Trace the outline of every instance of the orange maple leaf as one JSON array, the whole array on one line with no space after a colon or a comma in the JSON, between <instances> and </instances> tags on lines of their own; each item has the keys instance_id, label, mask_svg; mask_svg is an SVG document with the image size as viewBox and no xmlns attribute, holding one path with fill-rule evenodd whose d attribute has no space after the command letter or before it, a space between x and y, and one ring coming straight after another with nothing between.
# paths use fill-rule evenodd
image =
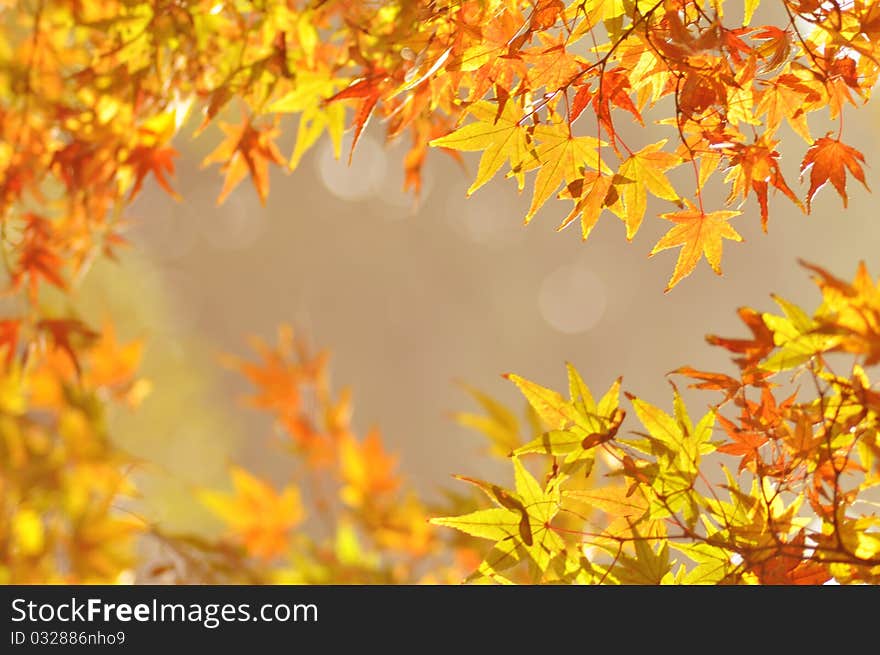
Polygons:
<instances>
[{"instance_id":1,"label":"orange maple leaf","mask_svg":"<svg viewBox=\"0 0 880 655\"><path fill-rule=\"evenodd\" d=\"M385 452L379 432L373 429L360 443L349 435L340 445L340 465L342 476L347 485L341 493L344 500L354 506L360 506L377 495L394 491L400 483L394 472L398 458Z\"/></svg>"},{"instance_id":2,"label":"orange maple leaf","mask_svg":"<svg viewBox=\"0 0 880 655\"><path fill-rule=\"evenodd\" d=\"M741 457L739 467L740 471L748 467L749 463L758 462L760 455L758 450L770 440L764 433L742 428L719 413L716 418L730 438L730 442L722 444L718 448L719 452Z\"/></svg>"},{"instance_id":3,"label":"orange maple leaf","mask_svg":"<svg viewBox=\"0 0 880 655\"><path fill-rule=\"evenodd\" d=\"M860 162L864 163L864 155L859 151L827 135L818 139L807 152L800 167L801 176L810 168L810 186L807 197L807 208L809 212L812 199L822 186L830 181L843 200L844 207L846 207L848 199L846 192L846 169L868 189L863 170Z\"/></svg>"},{"instance_id":4,"label":"orange maple leaf","mask_svg":"<svg viewBox=\"0 0 880 655\"><path fill-rule=\"evenodd\" d=\"M252 362L231 357L226 360L229 366L236 369L256 387L255 392L248 400L253 406L269 410L281 416L298 415L301 411L301 402L304 391L307 387L321 386L326 375L328 356L324 351L313 355L308 353L303 342L297 340L290 326L284 325L278 329L278 345L273 347L256 338L251 340L251 345L260 357L260 362Z\"/></svg>"},{"instance_id":5,"label":"orange maple leaf","mask_svg":"<svg viewBox=\"0 0 880 655\"><path fill-rule=\"evenodd\" d=\"M148 174L152 172L158 183L171 197L179 200L180 196L172 188L165 174L173 175L175 170L174 159L178 154L174 148L166 147L152 147L141 145L134 147L125 162L133 167L135 174L135 183L129 195L129 200L133 200L139 193L143 187L143 183Z\"/></svg>"},{"instance_id":6,"label":"orange maple leaf","mask_svg":"<svg viewBox=\"0 0 880 655\"><path fill-rule=\"evenodd\" d=\"M761 313L746 307L741 307L737 312L740 318L752 333L753 339L726 338L715 335L707 335L706 339L709 344L724 348L730 352L743 355L733 360L741 369L748 369L752 367L769 354L775 348L773 333L767 326L763 319Z\"/></svg>"},{"instance_id":7,"label":"orange maple leaf","mask_svg":"<svg viewBox=\"0 0 880 655\"><path fill-rule=\"evenodd\" d=\"M725 374L699 370L689 366L683 366L671 372L673 374L683 375L691 378L697 381L689 384L689 388L725 391L725 399L732 398L742 387L743 383L739 380Z\"/></svg>"},{"instance_id":8,"label":"orange maple leaf","mask_svg":"<svg viewBox=\"0 0 880 655\"><path fill-rule=\"evenodd\" d=\"M18 261L11 274L11 285L14 290L20 289L27 277L28 294L31 302L35 302L38 296L40 278L60 289L67 290L67 284L62 273L65 262L58 250L57 239L50 220L29 212L25 217L25 223Z\"/></svg>"},{"instance_id":9,"label":"orange maple leaf","mask_svg":"<svg viewBox=\"0 0 880 655\"><path fill-rule=\"evenodd\" d=\"M802 208L800 201L786 183L778 164L779 152L773 149L777 142L768 140L764 134L751 145L740 144L734 147L734 153L730 159L731 169L727 179L732 182L728 203L732 202L738 194L745 198L749 191L753 191L758 199L761 212L762 231L766 232L769 215L768 192L770 185L780 191L798 206Z\"/></svg>"},{"instance_id":10,"label":"orange maple leaf","mask_svg":"<svg viewBox=\"0 0 880 655\"><path fill-rule=\"evenodd\" d=\"M613 105L630 113L639 124L644 125L643 119L638 109L629 96L632 92L629 78L623 69L617 68L602 75L597 92L591 99L598 118L610 136L614 137L616 133L611 116L611 106Z\"/></svg>"},{"instance_id":11,"label":"orange maple leaf","mask_svg":"<svg viewBox=\"0 0 880 655\"><path fill-rule=\"evenodd\" d=\"M351 164L354 151L359 139L369 120L382 94L381 85L388 78L383 71L378 71L373 74L355 81L350 86L324 101L328 104L345 99L359 99L360 102L354 116L353 123L354 130L348 163Z\"/></svg>"},{"instance_id":12,"label":"orange maple leaf","mask_svg":"<svg viewBox=\"0 0 880 655\"><path fill-rule=\"evenodd\" d=\"M220 126L227 138L210 154L203 160L202 167L215 163L221 163L221 172L225 173L224 185L217 201L218 205L222 204L231 191L244 179L245 175L249 173L253 181L261 202L265 204L269 191L268 163L284 164L284 159L273 140L281 132L277 126L258 127L246 116L241 125L221 123Z\"/></svg>"},{"instance_id":13,"label":"orange maple leaf","mask_svg":"<svg viewBox=\"0 0 880 655\"><path fill-rule=\"evenodd\" d=\"M682 246L673 274L665 290L669 291L682 279L691 274L702 256L704 255L714 271L720 275L721 270L720 266L723 238L742 242L742 238L727 221L742 212L727 210L706 213L692 206L687 210L671 213L662 214L661 217L676 224L656 243L650 254L653 255L665 249Z\"/></svg>"},{"instance_id":14,"label":"orange maple leaf","mask_svg":"<svg viewBox=\"0 0 880 655\"><path fill-rule=\"evenodd\" d=\"M141 361L144 343L141 339L122 344L118 341L114 324L108 320L103 325L100 337L90 350L88 370L84 377L87 384L112 389L119 395L128 395L130 401L136 404L148 389L149 384L144 380L134 385L134 378ZM128 393L134 391L133 395Z\"/></svg>"}]
</instances>

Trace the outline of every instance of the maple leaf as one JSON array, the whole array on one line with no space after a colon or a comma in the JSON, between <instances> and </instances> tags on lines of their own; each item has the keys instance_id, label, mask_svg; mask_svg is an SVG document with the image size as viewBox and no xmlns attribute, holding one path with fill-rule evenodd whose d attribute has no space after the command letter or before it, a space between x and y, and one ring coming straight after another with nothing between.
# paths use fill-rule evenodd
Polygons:
<instances>
[{"instance_id":1,"label":"maple leaf","mask_svg":"<svg viewBox=\"0 0 880 655\"><path fill-rule=\"evenodd\" d=\"M106 320L102 328L101 334L90 350L88 372L86 376L87 383L99 387L116 387L123 386L130 382L134 376L141 361L144 344L143 340L135 340L126 344L120 344L117 338L115 327L111 321Z\"/></svg>"},{"instance_id":2,"label":"maple leaf","mask_svg":"<svg viewBox=\"0 0 880 655\"><path fill-rule=\"evenodd\" d=\"M249 400L255 406L271 410L280 414L295 413L299 410L304 383L309 382L309 377L300 366L288 361L285 353L272 350L260 343L259 350L263 361L259 363L245 362L237 362L233 364L258 390Z\"/></svg>"},{"instance_id":3,"label":"maple leaf","mask_svg":"<svg viewBox=\"0 0 880 655\"><path fill-rule=\"evenodd\" d=\"M447 135L430 141L430 145L460 151L482 151L476 178L466 193L470 195L493 178L503 165L508 162L522 189L524 184L523 164L532 157L525 126L519 125L523 114L514 104L508 103L502 108L489 102L483 101L469 106L468 111L478 121L466 125Z\"/></svg>"},{"instance_id":4,"label":"maple leaf","mask_svg":"<svg viewBox=\"0 0 880 655\"><path fill-rule=\"evenodd\" d=\"M657 496L649 498L655 517L684 507L688 522L693 523L697 518L696 501L691 487L698 474L701 457L716 450L714 444L710 441L715 420L715 412L711 410L704 415L696 425L691 420L677 388L673 384L674 400L674 412L672 417L659 408L631 394L627 394L633 405L637 416L648 432L644 434L639 433L644 439L640 441L626 441L627 444L641 451L655 455L657 460L657 472L650 486Z\"/></svg>"},{"instance_id":5,"label":"maple leaf","mask_svg":"<svg viewBox=\"0 0 880 655\"><path fill-rule=\"evenodd\" d=\"M822 71L822 82L823 90L828 102L829 116L832 120L839 117L846 101L856 107L856 102L852 95L851 90L863 96L863 91L859 79L859 74L856 60L849 56L841 56L843 51L837 47L826 47L823 53L816 58L817 67Z\"/></svg>"},{"instance_id":6,"label":"maple leaf","mask_svg":"<svg viewBox=\"0 0 880 655\"><path fill-rule=\"evenodd\" d=\"M858 354L864 354L864 364L870 366L880 362L880 282L874 282L864 262L860 262L853 282L849 283L835 277L820 267L801 261L801 265L816 273L814 279L821 290L823 298L823 306L816 316L822 332L841 336L843 340L839 348Z\"/></svg>"},{"instance_id":7,"label":"maple leaf","mask_svg":"<svg viewBox=\"0 0 880 655\"><path fill-rule=\"evenodd\" d=\"M298 449L307 455L312 463L332 464L336 458L336 451L333 435L347 432L349 412L348 396L344 391L337 405L328 406L325 416L326 435L316 427L314 418L303 407L303 398L316 393L321 399L326 397L325 375L328 356L323 352L312 355L301 341L296 339L292 329L285 324L278 329L278 346L271 347L259 339L252 339L252 346L260 356L260 362L243 361L236 358L226 358L227 365L237 370L256 387L255 393L247 399L255 406L272 412L283 426L288 430Z\"/></svg>"},{"instance_id":8,"label":"maple leaf","mask_svg":"<svg viewBox=\"0 0 880 655\"><path fill-rule=\"evenodd\" d=\"M720 275L721 271L720 265L723 239L742 241L742 238L728 222L730 218L742 213L738 211L723 210L707 213L692 206L688 209L678 212L662 214L661 217L676 224L656 244L650 254L653 255L665 249L681 246L681 250L672 276L666 288L667 293L681 280L692 273L702 256L705 256L714 271Z\"/></svg>"},{"instance_id":9,"label":"maple leaf","mask_svg":"<svg viewBox=\"0 0 880 655\"><path fill-rule=\"evenodd\" d=\"M762 61L761 72L765 73L775 70L784 64L789 57L791 45L791 37L788 31L772 25L765 25L758 31L752 34L751 38L762 43L752 51Z\"/></svg>"},{"instance_id":10,"label":"maple leaf","mask_svg":"<svg viewBox=\"0 0 880 655\"><path fill-rule=\"evenodd\" d=\"M742 387L742 381L725 374L702 371L686 366L676 369L670 373L684 375L699 381L689 385L690 388L717 390L721 390L725 392L725 400L733 397Z\"/></svg>"},{"instance_id":11,"label":"maple leaf","mask_svg":"<svg viewBox=\"0 0 880 655\"><path fill-rule=\"evenodd\" d=\"M454 528L475 537L491 540L496 543L471 578L483 576L505 580L499 573L522 561L527 561L534 575L538 577L547 572L551 564L565 549L565 542L552 528L550 523L560 509L560 478L553 478L544 489L519 460L514 456L515 491L509 491L492 484L469 478L460 478L479 487L499 506L493 509L478 510L461 516L433 518L429 521L436 525Z\"/></svg>"},{"instance_id":12,"label":"maple leaf","mask_svg":"<svg viewBox=\"0 0 880 655\"><path fill-rule=\"evenodd\" d=\"M650 145L634 153L622 163L618 171L619 176L631 182L622 186L621 197L626 211L621 212L626 228L628 240L632 240L638 231L647 208L647 191L664 200L676 201L679 196L664 173L683 162L680 156L662 150L667 141L666 139Z\"/></svg>"},{"instance_id":13,"label":"maple leaf","mask_svg":"<svg viewBox=\"0 0 880 655\"><path fill-rule=\"evenodd\" d=\"M580 424L582 427L586 427L586 418L573 401L566 401L564 397L556 391L544 387L514 374L506 374L505 377L516 385L540 418L551 430L565 430Z\"/></svg>"},{"instance_id":14,"label":"maple leaf","mask_svg":"<svg viewBox=\"0 0 880 655\"><path fill-rule=\"evenodd\" d=\"M741 369L749 369L753 367L773 350L775 346L772 332L765 323L762 314L750 308L744 307L738 310L739 317L752 333L753 339L742 339L726 338L713 335L709 335L705 338L709 344L722 347L731 352L743 355L742 357L734 359Z\"/></svg>"},{"instance_id":15,"label":"maple leaf","mask_svg":"<svg viewBox=\"0 0 880 655\"><path fill-rule=\"evenodd\" d=\"M527 73L529 86L534 89L544 88L548 94L554 94L583 69L577 57L568 52L565 35L561 33L555 37L550 37L543 31L539 36L541 44L524 52L523 56L527 58L530 66Z\"/></svg>"},{"instance_id":16,"label":"maple leaf","mask_svg":"<svg viewBox=\"0 0 880 655\"><path fill-rule=\"evenodd\" d=\"M435 124L428 124L424 121L414 124L411 131L412 135L412 145L404 157L404 176L403 191L411 189L417 196L421 193L422 185L422 172L428 152L430 141L448 133L449 129L445 121L439 121ZM463 166L464 162L459 152L447 148L445 151L458 163Z\"/></svg>"},{"instance_id":17,"label":"maple leaf","mask_svg":"<svg viewBox=\"0 0 880 655\"><path fill-rule=\"evenodd\" d=\"M356 99L360 101L354 116L353 123L354 132L349 157L349 166L352 161L354 149L376 106L381 97L381 85L387 77L381 72L375 72L356 80L346 88L325 100L324 104L328 105L346 99Z\"/></svg>"},{"instance_id":18,"label":"maple leaf","mask_svg":"<svg viewBox=\"0 0 880 655\"><path fill-rule=\"evenodd\" d=\"M235 537L240 540L248 550L256 556L265 559L270 559L283 553L288 544L288 532L303 520L304 514L299 491L295 486L287 486L279 494L267 483L239 467L232 467L230 471L234 489L233 493L224 493L211 490L200 490L199 497L202 502L228 525Z\"/></svg>"},{"instance_id":19,"label":"maple leaf","mask_svg":"<svg viewBox=\"0 0 880 655\"><path fill-rule=\"evenodd\" d=\"M138 145L132 150L125 163L133 167L135 174L135 183L129 195L129 201L133 200L141 191L145 179L149 173L153 173L159 185L172 197L178 200L182 197L174 191L165 175L166 173L173 175L175 170L174 159L178 154L174 148L166 147L153 147Z\"/></svg>"},{"instance_id":20,"label":"maple leaf","mask_svg":"<svg viewBox=\"0 0 880 655\"><path fill-rule=\"evenodd\" d=\"M484 97L487 91L494 86L502 107L511 90L515 87L517 78L525 78L527 67L518 52L519 48L529 37L529 23L523 23L521 14L517 12L497 12L487 21L483 12L473 12L481 19L479 29L480 39L464 39L470 27L458 31L457 35L460 41L468 41L468 46L456 46L447 70L473 71L474 84L467 101L472 103ZM464 49L458 54L459 47ZM468 13L466 8L462 13Z\"/></svg>"},{"instance_id":21,"label":"maple leaf","mask_svg":"<svg viewBox=\"0 0 880 655\"><path fill-rule=\"evenodd\" d=\"M536 149L536 160L539 165L531 204L524 221L528 224L540 208L559 188L562 183L571 183L583 178L586 166L610 174L611 170L600 159L598 149L604 143L597 139L589 136L574 137L571 133L568 124L538 125L534 130L534 136L538 142ZM535 167L536 163L531 163L529 167Z\"/></svg>"},{"instance_id":22,"label":"maple leaf","mask_svg":"<svg viewBox=\"0 0 880 655\"><path fill-rule=\"evenodd\" d=\"M513 455L541 453L562 457L562 469L564 473L571 474L582 465L586 465L587 474L591 471L595 447L614 439L625 417L625 412L619 408L620 378L616 380L597 403L578 372L572 365L567 364L570 400L566 401L559 393L512 374L506 377L516 384L537 414L551 429L513 451Z\"/></svg>"},{"instance_id":23,"label":"maple leaf","mask_svg":"<svg viewBox=\"0 0 880 655\"><path fill-rule=\"evenodd\" d=\"M812 199L822 186L830 181L843 200L844 207L847 206L848 198L846 192L846 169L868 189L863 170L860 162L864 163L864 157L861 152L827 135L818 139L807 152L800 167L801 175L810 169L810 186L807 196L807 209L810 210Z\"/></svg>"},{"instance_id":24,"label":"maple leaf","mask_svg":"<svg viewBox=\"0 0 880 655\"><path fill-rule=\"evenodd\" d=\"M519 422L516 416L502 404L490 396L476 389L463 385L465 389L480 405L487 415L480 415L462 412L455 414L455 419L459 424L478 431L487 436L491 444L491 452L500 456L504 457L521 445L520 428Z\"/></svg>"},{"instance_id":25,"label":"maple leaf","mask_svg":"<svg viewBox=\"0 0 880 655\"><path fill-rule=\"evenodd\" d=\"M743 470L760 459L759 449L769 441L769 436L760 432L742 428L720 414L716 418L732 441L719 446L717 451L741 457L739 470Z\"/></svg>"},{"instance_id":26,"label":"maple leaf","mask_svg":"<svg viewBox=\"0 0 880 655\"><path fill-rule=\"evenodd\" d=\"M766 136L762 136L752 145L737 144L734 148L734 153L730 158L730 171L725 181L732 181L728 202L731 203L738 194L745 198L750 190L754 192L758 199L761 211L762 230L766 233L769 214L768 201L768 190L771 186L780 191L802 209L801 203L785 181L778 164L779 153L773 148L777 143L767 141Z\"/></svg>"},{"instance_id":27,"label":"maple leaf","mask_svg":"<svg viewBox=\"0 0 880 655\"><path fill-rule=\"evenodd\" d=\"M243 123L239 125L224 123L219 125L227 137L202 162L203 167L213 163L221 163L221 172L225 173L224 185L217 200L218 205L223 203L229 194L244 178L249 173L253 181L261 202L265 204L269 190L268 164L271 162L280 165L284 164L284 159L272 140L280 133L277 125L269 127L259 127L254 125L249 117L245 117Z\"/></svg>"},{"instance_id":28,"label":"maple leaf","mask_svg":"<svg viewBox=\"0 0 880 655\"><path fill-rule=\"evenodd\" d=\"M775 134L784 118L791 128L808 143L812 143L813 139L810 135L805 107L809 107L808 103L819 99L819 93L800 81L796 76L789 74L781 75L773 82L761 81L766 87L761 91L755 112L756 117L766 114L766 135L771 136Z\"/></svg>"},{"instance_id":29,"label":"maple leaf","mask_svg":"<svg viewBox=\"0 0 880 655\"><path fill-rule=\"evenodd\" d=\"M818 321L808 315L799 306L773 294L774 301L782 308L783 316L767 313L763 314L763 321L772 332L776 349L760 366L763 370L775 372L792 369L809 360L817 354L836 347L840 340L839 336L822 332Z\"/></svg>"},{"instance_id":30,"label":"maple leaf","mask_svg":"<svg viewBox=\"0 0 880 655\"><path fill-rule=\"evenodd\" d=\"M16 267L12 270L10 282L13 289L19 289L27 278L28 282L28 294L32 303L37 301L40 278L64 291L68 287L61 271L65 262L58 250L58 239L53 230L52 223L44 217L30 213L25 216L25 224L22 241L19 247L19 257Z\"/></svg>"},{"instance_id":31,"label":"maple leaf","mask_svg":"<svg viewBox=\"0 0 880 655\"><path fill-rule=\"evenodd\" d=\"M617 565L614 570L614 577L622 584L657 585L662 584L673 566L669 556L669 541L662 539L654 546L647 537L642 536L635 527L632 527L635 557L624 553L617 554Z\"/></svg>"},{"instance_id":32,"label":"maple leaf","mask_svg":"<svg viewBox=\"0 0 880 655\"><path fill-rule=\"evenodd\" d=\"M587 172L584 177L569 184L559 197L572 197L575 202L574 208L558 227L556 231L561 231L574 221L580 216L582 229L582 239L586 240L595 226L603 208L609 204L610 196L614 195L613 190L614 177L596 172Z\"/></svg>"},{"instance_id":33,"label":"maple leaf","mask_svg":"<svg viewBox=\"0 0 880 655\"><path fill-rule=\"evenodd\" d=\"M397 458L384 452L380 435L377 430L373 430L359 443L350 437L343 440L340 446L340 467L342 476L346 485L341 492L342 498L352 506L361 507L367 502L376 500L380 496L393 491L400 485L400 481L393 472L397 464Z\"/></svg>"},{"instance_id":34,"label":"maple leaf","mask_svg":"<svg viewBox=\"0 0 880 655\"><path fill-rule=\"evenodd\" d=\"M607 72L602 75L597 93L592 98L592 103L600 122L611 137L615 141L616 133L611 116L611 104L630 113L639 124L644 125L641 115L630 97L631 89L629 77L623 69L618 68Z\"/></svg>"},{"instance_id":35,"label":"maple leaf","mask_svg":"<svg viewBox=\"0 0 880 655\"><path fill-rule=\"evenodd\" d=\"M325 104L325 99L334 94L345 81L333 78L329 70L298 70L296 83L292 89L280 97L269 106L269 111L281 113L299 113L299 121L296 132L296 139L291 157L288 163L288 169L292 171L296 169L305 154L325 132L329 136L336 158L340 156L345 127L345 106L340 103Z\"/></svg>"}]
</instances>

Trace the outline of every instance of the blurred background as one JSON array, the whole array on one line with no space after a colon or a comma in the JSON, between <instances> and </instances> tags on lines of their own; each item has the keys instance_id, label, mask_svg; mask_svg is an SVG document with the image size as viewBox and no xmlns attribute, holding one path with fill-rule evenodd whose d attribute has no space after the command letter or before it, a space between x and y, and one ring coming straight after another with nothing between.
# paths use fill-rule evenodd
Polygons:
<instances>
[{"instance_id":1,"label":"blurred background","mask_svg":"<svg viewBox=\"0 0 880 655\"><path fill-rule=\"evenodd\" d=\"M624 388L668 409L672 402L665 373L684 364L725 371L726 357L705 344L704 334L742 335L735 309L743 304L771 311L771 291L813 309L818 293L796 259L803 258L848 279L863 258L875 276L880 274L878 198L851 181L848 211L831 188L821 190L808 217L782 197L772 198L769 234L763 235L754 198L732 222L746 243L725 242L722 279L704 262L668 295L663 293L678 251L646 255L670 224L653 217L675 207L654 201L634 242L626 243L624 225L607 211L585 244L576 226L557 234L555 230L569 203L551 200L528 227L522 225L531 187L518 196L515 182L500 178L466 199L477 159L470 157L464 170L442 152L431 152L420 199L401 193L403 145L386 147L376 124L358 145L351 167L335 159L328 143L318 145L292 175L273 170L270 198L264 208L247 180L219 208L215 202L223 182L216 168L198 168L217 136L180 137L175 187L185 199L178 203L150 184L132 210L131 247L120 266L104 262L89 276L79 299L92 311L114 313L123 337L147 339L144 370L154 389L137 414L115 416L116 434L124 447L151 460L143 490L154 516L174 525L204 524L205 514L180 487L226 483L226 466L233 458L280 482L289 475L289 460L278 455L267 416L243 407L244 381L220 365L219 353L248 354L246 335L258 335L274 343L276 327L286 321L317 346L331 350L334 386L351 386L358 430L380 426L389 448L397 449L403 474L430 498L455 472L506 481L507 467L482 456L484 440L454 423L450 414L475 407L456 381L467 381L521 410L521 396L499 375L511 371L558 390L565 388L565 361L573 362L596 393L602 393L616 376L624 375ZM880 190L876 107L848 110L844 140L866 153L868 184ZM798 195L797 168L807 146L783 126L783 171ZM705 199L713 209L723 208L724 194L716 173L716 192ZM648 143L670 135L666 129L650 128L636 140ZM690 394L697 413L715 397ZM289 128L281 152L293 149ZM690 189L686 176L677 177L679 189Z\"/></svg>"}]
</instances>

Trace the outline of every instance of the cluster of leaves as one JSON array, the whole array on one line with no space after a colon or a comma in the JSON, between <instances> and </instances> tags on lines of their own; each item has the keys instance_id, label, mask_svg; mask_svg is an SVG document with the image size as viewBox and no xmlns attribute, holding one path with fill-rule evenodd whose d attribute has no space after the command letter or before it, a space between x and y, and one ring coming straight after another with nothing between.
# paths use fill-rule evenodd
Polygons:
<instances>
[{"instance_id":1,"label":"cluster of leaves","mask_svg":"<svg viewBox=\"0 0 880 655\"><path fill-rule=\"evenodd\" d=\"M479 33L485 39L506 23L493 57L488 43L473 45L463 51L462 66L494 84L494 98L484 99L479 85L461 105L474 120L432 144L448 148L482 151L477 178L467 193L472 193L508 164L508 177L516 177L522 191L525 172L537 169L527 223L553 194L574 204L559 230L578 220L585 240L606 208L625 222L627 240L636 236L646 213L648 194L678 204L680 209L660 215L674 224L650 253L681 247L667 290L689 275L703 256L719 274L723 240L742 240L729 221L741 211L706 208L703 190L714 171L725 169L729 205L755 195L765 232L769 216L768 191L778 191L802 209L804 205L787 183L781 168L778 131L784 120L808 145L799 170L810 175L805 209L822 186L830 180L846 204L846 171L865 184L861 153L841 141L844 103L865 100L878 75L876 28L879 14L876 3L782 2L783 17L774 24L752 25L759 1L745 2L745 12L728 19L729 3L676 1L536 2L526 23L499 11ZM675 148L666 139L650 144L629 146L630 130L620 130L620 117L643 124L647 110L672 131ZM827 108L829 120L839 122L836 134L813 137L807 115ZM694 192L684 192L666 176L669 171L683 165L691 170ZM588 107L593 121L575 129L574 124Z\"/></svg>"},{"instance_id":2,"label":"cluster of leaves","mask_svg":"<svg viewBox=\"0 0 880 655\"><path fill-rule=\"evenodd\" d=\"M513 489L469 478L497 507L432 521L495 543L471 577L503 581L664 584L765 584L880 583L880 502L880 395L865 369L880 362L880 282L873 282L863 265L851 284L812 266L823 300L813 315L778 297L781 315L742 309L739 314L753 336L739 339L709 337L710 343L734 353L736 376L684 367L672 373L692 379L692 387L719 392L721 396L697 422L692 419L675 384L672 415L638 397L626 394L642 428L624 436L619 379L597 403L577 371L569 365L569 398L517 376L510 376L545 425L545 432L530 442L518 444L510 450L515 482ZM536 479L525 465L536 455L542 456L545 475ZM504 424L495 415L481 425L493 440Z\"/></svg>"},{"instance_id":3,"label":"cluster of leaves","mask_svg":"<svg viewBox=\"0 0 880 655\"><path fill-rule=\"evenodd\" d=\"M290 456L289 483L278 492L270 483L241 468L232 468L233 492L202 491L202 500L228 527L228 539L243 550L269 580L276 582L317 583L410 583L419 581L450 582L474 561L475 551L464 541L447 550L448 541L429 526L428 518L433 512L397 472L397 458L386 451L377 428L360 438L352 431L349 390L333 394L329 384L326 353L311 354L287 327L281 329L275 348L255 339L254 345L260 361L230 360L230 364L256 388L249 404L270 414L282 438L281 446Z\"/></svg>"},{"instance_id":4,"label":"cluster of leaves","mask_svg":"<svg viewBox=\"0 0 880 655\"><path fill-rule=\"evenodd\" d=\"M255 340L260 361L228 360L256 388L251 404L273 416L291 462L290 483L279 490L270 482L239 466L231 466L232 492L201 488L199 498L228 528L220 539L196 533L171 533L139 515L136 472L142 463L119 447L107 432L108 404L136 407L149 391L149 382L136 376L143 343L138 341L120 345L109 322L101 334L90 334L78 352L79 371L67 354L47 344L33 347L24 365L9 359L0 379L0 583L113 583L139 580L184 583L211 582L360 583L453 582L479 558L472 542L436 534L427 518L439 509L426 506L396 472L396 457L386 452L377 429L359 439L351 429L349 392L332 395L325 352L312 356L289 329L281 329L275 348ZM474 499L461 497L446 507L473 507Z\"/></svg>"},{"instance_id":5,"label":"cluster of leaves","mask_svg":"<svg viewBox=\"0 0 880 655\"><path fill-rule=\"evenodd\" d=\"M0 55L0 203L3 254L12 289L23 291L34 304L42 283L64 289L98 256L111 255L124 242L125 210L151 176L170 194L176 151L170 142L192 110L202 115L201 132L235 99L243 112L239 120L220 124L225 137L204 163L219 163L226 178L220 201L248 174L263 201L269 192L269 165L294 169L311 146L326 132L339 154L346 125L352 126L352 149L373 114L384 119L388 140L409 135L405 187L417 190L428 147L482 152L471 194L504 168L523 190L527 173L536 172L528 222L554 194L572 201L574 207L560 228L579 220L585 239L605 208L624 220L628 240L635 236L646 212L648 192L679 207L661 217L675 224L651 251L682 247L669 288L691 272L702 256L719 272L723 239L741 239L729 221L740 211L706 208L702 190L712 172L725 167L730 204L754 194L766 228L770 187L801 205L782 173L777 145L783 121L808 143L799 170L810 175L805 208L823 185L830 181L846 202L846 172L865 184L861 153L842 141L843 105L866 100L877 77L878 10L875 2L791 0L767 8L748 0L743 14L723 2L680 0L473 0L400 2L273 0L159 0L91 2L28 0L0 5L3 40ZM638 146L620 121L643 123L650 112L671 137ZM293 152L284 157L274 142L287 115L299 117ZM811 132L807 116L826 111L837 132ZM682 165L694 178L674 185L666 174ZM28 335L35 323L17 316Z\"/></svg>"},{"instance_id":6,"label":"cluster of leaves","mask_svg":"<svg viewBox=\"0 0 880 655\"><path fill-rule=\"evenodd\" d=\"M77 372L67 354L47 343L33 344L25 364L6 357L0 376L0 584L124 581L134 564L135 538L145 530L144 522L124 509L132 500L135 492L129 473L135 462L113 446L106 428L107 403L137 404L148 391L147 382L134 376L141 356L141 342L119 344L109 323L100 334L88 333L80 347L82 369Z\"/></svg>"}]
</instances>

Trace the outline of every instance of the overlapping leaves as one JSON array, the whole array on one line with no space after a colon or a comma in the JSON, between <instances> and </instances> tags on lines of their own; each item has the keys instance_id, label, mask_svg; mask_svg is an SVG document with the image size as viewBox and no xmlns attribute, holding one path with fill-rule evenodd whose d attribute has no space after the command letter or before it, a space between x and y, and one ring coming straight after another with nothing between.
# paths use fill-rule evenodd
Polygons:
<instances>
[{"instance_id":1,"label":"overlapping leaves","mask_svg":"<svg viewBox=\"0 0 880 655\"><path fill-rule=\"evenodd\" d=\"M853 282L845 282L811 264L823 301L813 315L777 297L782 314L739 312L754 336L750 339L711 338L711 342L734 353L735 376L683 367L675 373L691 378L696 389L720 391L723 396L696 422L690 416L683 396L674 385L671 414L637 396L626 394L641 425L628 432L618 405L619 382L596 404L579 374L569 365L570 398L516 376L510 376L544 424L545 433L511 453L518 483L514 492L474 480L500 508L434 521L496 542L474 576L495 576L502 567L508 571L504 580L637 584L804 584L880 582L880 542L871 498L880 482L880 394L864 366L877 361L880 286L862 264ZM543 454L544 487L525 475L524 460ZM514 568L524 560L546 565L544 571ZM802 380L800 389L781 390L793 373ZM542 549L534 553L536 525L540 527ZM842 354L850 358L848 371L837 370ZM533 490L525 503L525 479Z\"/></svg>"}]
</instances>

